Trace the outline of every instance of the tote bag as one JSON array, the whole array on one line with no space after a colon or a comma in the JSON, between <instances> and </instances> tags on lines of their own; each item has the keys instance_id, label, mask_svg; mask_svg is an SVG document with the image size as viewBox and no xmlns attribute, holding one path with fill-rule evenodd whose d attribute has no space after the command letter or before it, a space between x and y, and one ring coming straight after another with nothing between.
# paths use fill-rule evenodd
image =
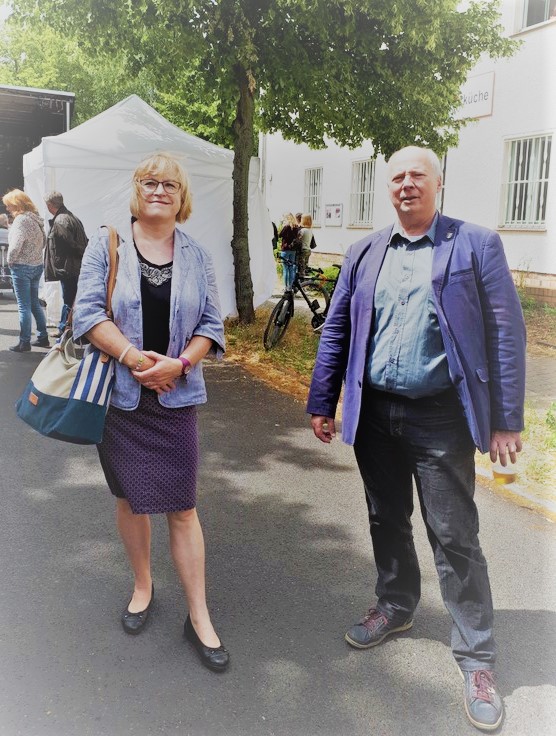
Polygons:
<instances>
[{"instance_id":1,"label":"tote bag","mask_svg":"<svg viewBox=\"0 0 556 736\"><path fill-rule=\"evenodd\" d=\"M73 341L71 322L60 339L40 363L16 405L17 415L31 427L45 436L76 444L97 444L101 442L106 414L114 381L114 359L90 345L85 348ZM117 252L118 238L116 229L109 227L109 272L106 307L107 315L112 318L111 301L117 273Z\"/></svg>"}]
</instances>

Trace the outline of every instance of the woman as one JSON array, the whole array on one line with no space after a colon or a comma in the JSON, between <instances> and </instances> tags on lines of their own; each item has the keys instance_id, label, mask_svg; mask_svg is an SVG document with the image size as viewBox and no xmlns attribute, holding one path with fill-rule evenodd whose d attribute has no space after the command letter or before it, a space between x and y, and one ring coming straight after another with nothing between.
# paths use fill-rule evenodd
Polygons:
<instances>
[{"instance_id":1,"label":"woman","mask_svg":"<svg viewBox=\"0 0 556 736\"><path fill-rule=\"evenodd\" d=\"M295 241L297 241L299 229L295 216L291 213L288 213L283 216L282 225L280 232L280 236L282 240L281 247L281 257L283 265L283 273L284 287L287 291L292 289L297 270L296 261L297 263L297 250Z\"/></svg>"},{"instance_id":2,"label":"woman","mask_svg":"<svg viewBox=\"0 0 556 736\"><path fill-rule=\"evenodd\" d=\"M205 598L205 557L203 536L196 510L196 478L198 455L196 407L207 399L200 361L210 352L221 358L224 350L224 335L211 257L190 237L175 227L191 214L191 196L187 177L181 165L170 154L158 153L141 162L133 176L130 228L120 231L118 275L112 301L114 319L109 321L105 309L108 260L107 234L102 230L90 241L83 258L73 316L74 338L83 337L117 359L114 387L99 455L109 488L116 499L117 524L134 576L134 593L120 620L127 634L140 634L148 618L154 596L150 562L150 514L165 512L169 528L171 554L185 592L189 610L184 629L185 637L192 643L205 666L216 671L226 670L230 658L212 625Z\"/></svg>"},{"instance_id":3,"label":"woman","mask_svg":"<svg viewBox=\"0 0 556 736\"><path fill-rule=\"evenodd\" d=\"M313 235L312 225L313 223L311 214L303 213L301 217L301 228L299 231L298 237L301 242L301 248L298 260L298 269L300 276L304 276L310 255L311 251L311 242Z\"/></svg>"},{"instance_id":4,"label":"woman","mask_svg":"<svg viewBox=\"0 0 556 736\"><path fill-rule=\"evenodd\" d=\"M12 282L17 301L20 327L20 336L17 344L9 347L9 350L18 353L30 351L32 346L50 348L45 314L39 300L38 292L40 279L43 272L43 251L45 244L45 237L43 221L31 199L22 190L14 189L3 196L2 200L13 221L8 233L8 243L7 260L12 276ZM32 322L31 315L36 319L37 339L31 343Z\"/></svg>"}]
</instances>

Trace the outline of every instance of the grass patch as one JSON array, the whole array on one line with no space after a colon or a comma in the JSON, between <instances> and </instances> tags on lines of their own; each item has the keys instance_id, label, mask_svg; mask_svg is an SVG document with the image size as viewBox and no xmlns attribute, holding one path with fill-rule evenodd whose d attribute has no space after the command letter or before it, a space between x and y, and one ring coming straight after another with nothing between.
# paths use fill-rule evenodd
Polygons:
<instances>
[{"instance_id":1,"label":"grass patch","mask_svg":"<svg viewBox=\"0 0 556 736\"><path fill-rule=\"evenodd\" d=\"M518 287L518 291L525 319L527 330L528 354L535 356L556 356L556 308L543 304L538 303L530 296L526 294L525 289Z\"/></svg>"},{"instance_id":2,"label":"grass patch","mask_svg":"<svg viewBox=\"0 0 556 736\"><path fill-rule=\"evenodd\" d=\"M262 340L263 333L271 312L271 308L261 307L256 310L254 323L247 325L240 325L236 319L227 319L225 325L227 345L226 358L234 362L239 362L256 375L297 399L305 401L318 347L319 338L313 331L304 312L295 313L281 342L270 351L265 350Z\"/></svg>"}]
</instances>

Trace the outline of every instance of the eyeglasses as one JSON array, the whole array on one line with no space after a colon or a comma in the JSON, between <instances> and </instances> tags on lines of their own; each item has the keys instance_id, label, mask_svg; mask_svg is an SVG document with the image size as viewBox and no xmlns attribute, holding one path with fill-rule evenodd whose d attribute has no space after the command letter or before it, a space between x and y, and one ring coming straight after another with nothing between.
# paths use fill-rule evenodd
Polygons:
<instances>
[{"instance_id":1,"label":"eyeglasses","mask_svg":"<svg viewBox=\"0 0 556 736\"><path fill-rule=\"evenodd\" d=\"M159 185L161 185L166 193L171 194L176 194L182 188L180 183L172 180L160 181L149 178L147 179L138 180L138 182L144 192L149 194L153 193L157 190Z\"/></svg>"}]
</instances>

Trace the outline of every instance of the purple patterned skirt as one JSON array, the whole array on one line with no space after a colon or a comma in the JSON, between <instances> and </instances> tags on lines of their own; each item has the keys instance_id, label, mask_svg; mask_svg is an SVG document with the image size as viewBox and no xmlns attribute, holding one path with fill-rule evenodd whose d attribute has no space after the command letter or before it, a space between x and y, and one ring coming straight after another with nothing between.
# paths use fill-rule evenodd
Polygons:
<instances>
[{"instance_id":1,"label":"purple patterned skirt","mask_svg":"<svg viewBox=\"0 0 556 736\"><path fill-rule=\"evenodd\" d=\"M134 514L149 514L175 512L194 508L196 504L196 486L198 459L197 413L195 406L168 408L161 406L154 391L142 390L140 402L136 410L127 411L112 407L108 409L102 443L97 446L102 467L109 487L114 496L127 499Z\"/></svg>"}]
</instances>

